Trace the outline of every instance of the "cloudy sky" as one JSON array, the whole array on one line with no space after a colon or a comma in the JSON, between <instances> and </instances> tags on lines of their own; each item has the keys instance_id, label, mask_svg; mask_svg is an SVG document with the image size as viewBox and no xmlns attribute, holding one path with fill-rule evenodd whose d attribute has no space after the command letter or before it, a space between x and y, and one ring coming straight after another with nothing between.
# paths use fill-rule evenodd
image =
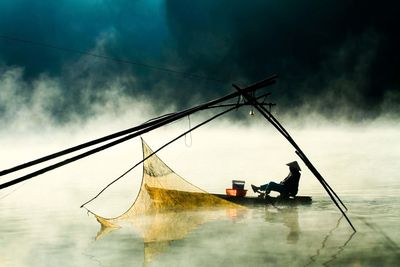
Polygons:
<instances>
[{"instance_id":1,"label":"cloudy sky","mask_svg":"<svg viewBox=\"0 0 400 267\"><path fill-rule=\"evenodd\" d=\"M126 101L146 100L158 107L173 106L178 109L215 98L232 91L231 82L251 83L273 74L279 74L279 83L270 89L281 111L296 112L300 110L315 111L330 117L339 114L355 121L389 114L400 115L400 63L399 4L395 1L296 1L290 0L230 1L97 0L62 0L56 1L2 0L0 7L0 119L6 122L22 109L45 114L50 119L61 124L78 116L87 118L95 115L97 107L122 98ZM123 63L90 55L96 55L128 61Z\"/></svg>"}]
</instances>

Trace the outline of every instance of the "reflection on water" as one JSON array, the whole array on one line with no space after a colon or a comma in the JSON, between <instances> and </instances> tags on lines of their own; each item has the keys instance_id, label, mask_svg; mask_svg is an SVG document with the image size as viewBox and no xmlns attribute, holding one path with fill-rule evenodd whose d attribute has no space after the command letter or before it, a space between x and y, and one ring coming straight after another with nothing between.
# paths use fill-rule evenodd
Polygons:
<instances>
[{"instance_id":1,"label":"reflection on water","mask_svg":"<svg viewBox=\"0 0 400 267\"><path fill-rule=\"evenodd\" d=\"M0 227L0 266L189 266L250 266L395 266L400 260L400 231L397 226L400 219L400 187L391 187L386 191L382 188L371 191L361 190L348 192L341 197L349 207L349 215L358 231L354 234L349 226L326 196L315 196L312 206L259 206L251 207L245 212L233 209L212 209L173 213L161 213L139 218L134 222L108 232L100 231L98 240L94 240L100 226L91 215L87 216L79 207L80 202L72 199L68 202L54 202L44 201L33 205L30 200L23 201L22 195L14 194L0 201L0 216L2 220Z\"/></svg>"},{"instance_id":2,"label":"reflection on water","mask_svg":"<svg viewBox=\"0 0 400 267\"><path fill-rule=\"evenodd\" d=\"M285 207L275 207L276 212L271 212L271 209L267 208L265 209L266 213L265 220L268 222L273 223L282 223L287 227L289 228L289 231L287 235L287 241L289 244L293 244L297 243L300 234L300 230L298 216L298 212L297 207L293 206L289 206Z\"/></svg>"},{"instance_id":3,"label":"reflection on water","mask_svg":"<svg viewBox=\"0 0 400 267\"><path fill-rule=\"evenodd\" d=\"M315 254L311 256L310 257L310 261L305 265L303 266L310 266L315 263L321 254L321 251L323 251L327 245L327 243L329 239L333 234L335 230L339 227L340 223L344 217L343 215L339 217L339 218L336 225L331 229L323 239L321 243L321 247L317 249ZM322 263L323 266L327 266L331 263L332 263L337 259L339 255L345 248L352 238L356 233L357 232L354 232L349 235L348 239L344 241L343 245L339 246L336 253L332 254L328 260Z\"/></svg>"},{"instance_id":4,"label":"reflection on water","mask_svg":"<svg viewBox=\"0 0 400 267\"><path fill-rule=\"evenodd\" d=\"M144 265L146 265L155 259L156 256L166 251L170 245L175 241L183 239L192 231L201 225L212 221L228 219L235 220L243 216L247 210L239 207L239 208L230 207L228 208L213 208L193 210L184 210L176 212L171 211L167 212L158 212L154 214L138 216L131 218L128 222L129 224L143 240L144 246ZM96 241L117 229L112 227L106 227L101 223L101 228L96 237Z\"/></svg>"},{"instance_id":5,"label":"reflection on water","mask_svg":"<svg viewBox=\"0 0 400 267\"><path fill-rule=\"evenodd\" d=\"M395 242L368 224L368 228L374 229L375 235L370 237L366 228L359 224L358 240L351 242L357 234L351 231L341 215L333 213L334 207L325 216L330 218L320 218L316 213L325 213L318 208L326 209L325 202L321 200L321 205L316 204L316 211L309 207L299 206L260 206L251 208L247 213L242 210L206 210L174 213L158 214L149 218L141 218L135 228L143 239L144 249L144 266L163 266L167 263L176 266L186 266L184 259L190 260L192 266L199 266L205 263L209 266L219 266L227 263L234 266L249 264L257 266L267 264L283 266L326 266L347 265L374 266L375 259L380 259L384 255L383 266L390 266L399 259L399 250ZM366 247L366 251L358 252L359 242L368 242L372 244L383 237L388 239L382 247ZM303 217L312 217L312 224L305 223ZM377 253L374 257L365 256L372 252ZM241 216L231 216L239 212Z\"/></svg>"}]
</instances>

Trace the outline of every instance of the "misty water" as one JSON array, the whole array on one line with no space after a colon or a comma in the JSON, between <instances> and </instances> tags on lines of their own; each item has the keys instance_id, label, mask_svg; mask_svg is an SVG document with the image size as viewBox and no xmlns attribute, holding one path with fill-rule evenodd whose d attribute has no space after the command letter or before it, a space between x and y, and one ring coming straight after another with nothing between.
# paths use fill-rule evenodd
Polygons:
<instances>
[{"instance_id":1,"label":"misty water","mask_svg":"<svg viewBox=\"0 0 400 267\"><path fill-rule=\"evenodd\" d=\"M138 229L129 224L109 232L96 239L100 231L100 225L92 215L79 207L108 183L131 166L141 158L140 142L135 141L44 175L34 180L0 191L0 266L257 266L396 266L400 260L400 179L400 147L397 141L400 131L397 125L350 126L320 126L300 128L294 125L291 133L349 209L347 213L356 229L355 233L310 172L301 164L303 169L299 194L313 197L312 205L284 206L255 206L244 209L211 209L167 214L161 218L144 218L149 225ZM160 157L179 174L209 192L220 193L230 186L232 179L246 179L246 188L270 180L278 181L288 174L285 163L297 159L291 147L271 129L230 125L222 123L192 136L161 152ZM4 135L2 139L2 169L99 135L101 131L78 134L74 132L50 135L46 132L22 140L18 136ZM141 173L140 167L87 207L104 217L117 216L129 207L137 194ZM169 129L162 133L143 136L152 148L157 148L177 133ZM163 234L156 231L167 231L171 233L167 240ZM181 231L174 239L173 232L177 226Z\"/></svg>"}]
</instances>

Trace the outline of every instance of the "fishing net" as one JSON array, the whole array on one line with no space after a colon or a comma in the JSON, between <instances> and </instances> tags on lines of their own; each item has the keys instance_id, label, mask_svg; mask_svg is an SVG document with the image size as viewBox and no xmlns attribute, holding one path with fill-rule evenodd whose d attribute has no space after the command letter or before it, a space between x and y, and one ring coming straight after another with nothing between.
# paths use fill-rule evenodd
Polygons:
<instances>
[{"instance_id":1,"label":"fishing net","mask_svg":"<svg viewBox=\"0 0 400 267\"><path fill-rule=\"evenodd\" d=\"M173 241L183 239L192 231L200 225L211 221L225 219L235 219L241 215L246 209L243 207L208 193L190 183L178 175L161 160L142 139L143 157L147 158L143 164L143 174L141 186L137 198L129 209L121 215L115 218L104 218L95 214L96 218L101 223L101 228L96 237L96 241L127 222L130 224L142 238L144 243L144 266L147 266L158 255L165 252Z\"/></svg>"},{"instance_id":2,"label":"fishing net","mask_svg":"<svg viewBox=\"0 0 400 267\"><path fill-rule=\"evenodd\" d=\"M152 216L152 220L160 216L164 219L173 213L173 218L168 218L165 220L176 220L175 226L181 222L188 224L183 217L179 219L180 215L185 214L189 211L197 210L203 208L214 208L218 207L233 208L241 208L241 206L230 202L208 193L192 184L177 174L158 157L142 139L143 157L147 158L143 164L143 176L140 190L136 199L133 204L126 212L119 216L114 218L106 218L96 215L97 220L102 224L103 232L107 232L106 228L119 227L120 223L127 221L132 222L137 222L138 217Z\"/></svg>"}]
</instances>

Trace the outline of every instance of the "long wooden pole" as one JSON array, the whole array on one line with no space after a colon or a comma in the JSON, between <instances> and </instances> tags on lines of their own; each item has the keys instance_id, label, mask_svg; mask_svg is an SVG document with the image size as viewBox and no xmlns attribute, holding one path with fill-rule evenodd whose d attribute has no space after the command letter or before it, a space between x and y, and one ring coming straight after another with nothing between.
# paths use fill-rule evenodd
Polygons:
<instances>
[{"instance_id":1,"label":"long wooden pole","mask_svg":"<svg viewBox=\"0 0 400 267\"><path fill-rule=\"evenodd\" d=\"M60 167L84 158L93 154L104 150L121 143L143 134L161 127L172 122L194 113L199 111L236 97L240 96L240 92L235 92L225 96L208 102L175 114L171 116L167 116L160 120L157 120L156 123L150 125L146 127L140 127L140 130L124 136L116 140L83 153L54 164L23 176L4 183L0 185L0 190L19 183L50 171ZM252 92L263 87L270 85L275 83L277 76L273 74L273 76L244 88L244 92ZM104 139L108 140L111 138L106 138ZM42 159L47 158L43 157ZM37 160L40 161L41 159Z\"/></svg>"},{"instance_id":2,"label":"long wooden pole","mask_svg":"<svg viewBox=\"0 0 400 267\"><path fill-rule=\"evenodd\" d=\"M10 173L18 171L50 160L82 149L101 143L148 128L155 129L164 125L201 110L206 109L230 99L240 96L239 92L233 92L233 93L211 101L182 111L170 114L148 121L140 125L102 137L79 145L62 150L57 152L31 161L0 171L0 177ZM255 83L242 90L250 92L274 84L276 81L277 75L273 75L263 80Z\"/></svg>"},{"instance_id":3,"label":"long wooden pole","mask_svg":"<svg viewBox=\"0 0 400 267\"><path fill-rule=\"evenodd\" d=\"M335 198L332 193L333 191L326 181L309 160L301 149L286 130L284 128L270 112L262 105L258 102L256 98L236 85L233 85L236 90L241 93L242 96L260 112L264 117L268 121L287 139L296 150L296 153L305 164L310 170L321 184L330 197L331 199L346 219L351 227L356 232L355 228L345 213L337 202ZM336 192L335 195L337 197Z\"/></svg>"}]
</instances>

